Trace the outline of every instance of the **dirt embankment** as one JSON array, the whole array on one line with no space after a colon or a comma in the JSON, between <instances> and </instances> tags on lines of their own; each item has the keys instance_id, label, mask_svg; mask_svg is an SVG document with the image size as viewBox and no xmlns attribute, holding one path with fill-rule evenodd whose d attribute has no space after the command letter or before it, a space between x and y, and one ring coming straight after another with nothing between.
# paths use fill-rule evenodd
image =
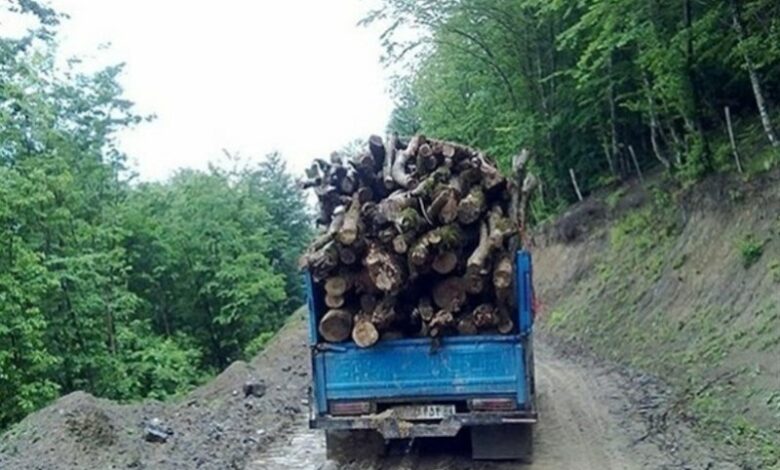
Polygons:
<instances>
[{"instance_id":1,"label":"dirt embankment","mask_svg":"<svg viewBox=\"0 0 780 470\"><path fill-rule=\"evenodd\" d=\"M675 392L674 416L690 421L698 432L736 450L744 468L774 468L780 464L780 247L780 171L747 182L726 176L714 177L685 192L660 183L626 189L581 204L536 235L536 288L543 308L542 323L556 335L587 346L601 356L656 374L670 384Z\"/></svg>"}]
</instances>

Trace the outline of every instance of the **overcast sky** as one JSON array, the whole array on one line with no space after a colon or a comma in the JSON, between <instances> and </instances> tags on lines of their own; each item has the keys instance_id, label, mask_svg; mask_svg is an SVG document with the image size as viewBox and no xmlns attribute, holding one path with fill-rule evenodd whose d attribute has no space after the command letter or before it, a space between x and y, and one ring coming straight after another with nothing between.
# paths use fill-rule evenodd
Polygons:
<instances>
[{"instance_id":1,"label":"overcast sky","mask_svg":"<svg viewBox=\"0 0 780 470\"><path fill-rule=\"evenodd\" d=\"M208 161L220 159L222 147L248 157L259 157L273 150L281 151L294 171L300 172L313 157L326 155L354 139L383 132L391 109L385 73L380 63L379 32L355 25L373 3L363 0L51 0L53 7L72 16L61 25L62 53L85 55L103 63L127 62L121 81L129 98L137 103L139 112L156 114L158 119L121 135L122 146L144 179L161 179L180 167L205 168ZM98 49L99 44L112 43L108 51Z\"/></svg>"}]
</instances>

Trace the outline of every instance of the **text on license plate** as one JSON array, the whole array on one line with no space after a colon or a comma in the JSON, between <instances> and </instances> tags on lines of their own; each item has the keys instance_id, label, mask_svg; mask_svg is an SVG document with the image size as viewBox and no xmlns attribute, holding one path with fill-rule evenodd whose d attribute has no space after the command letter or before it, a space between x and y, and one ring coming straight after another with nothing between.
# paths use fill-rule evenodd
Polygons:
<instances>
[{"instance_id":1,"label":"text on license plate","mask_svg":"<svg viewBox=\"0 0 780 470\"><path fill-rule=\"evenodd\" d=\"M455 414L455 405L420 405L418 406L401 406L393 408L394 414L398 419L413 420L423 420L442 419L451 416Z\"/></svg>"}]
</instances>

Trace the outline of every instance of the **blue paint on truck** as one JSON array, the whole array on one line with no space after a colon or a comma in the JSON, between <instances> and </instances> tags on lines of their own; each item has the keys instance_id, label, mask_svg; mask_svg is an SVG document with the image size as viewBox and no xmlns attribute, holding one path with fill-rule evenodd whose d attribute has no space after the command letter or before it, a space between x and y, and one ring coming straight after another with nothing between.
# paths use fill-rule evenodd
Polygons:
<instances>
[{"instance_id":1,"label":"blue paint on truck","mask_svg":"<svg viewBox=\"0 0 780 470\"><path fill-rule=\"evenodd\" d=\"M377 429L387 438L453 435L463 427L509 423L532 423L536 421L533 379L533 295L531 255L520 250L516 255L515 286L518 301L514 321L515 331L508 335L492 334L444 337L436 343L430 338L382 340L370 348L359 348L352 341L332 345L318 340L317 325L325 310L322 291L313 284L310 275L306 276L309 312L309 327L313 377L310 425L315 428L331 429ZM399 427L400 418L391 412L393 406L448 404L456 411L440 420L406 421ZM329 411L333 403L368 402L372 406L364 415L338 416ZM470 405L473 400L512 399L514 405L506 409L474 411Z\"/></svg>"}]
</instances>

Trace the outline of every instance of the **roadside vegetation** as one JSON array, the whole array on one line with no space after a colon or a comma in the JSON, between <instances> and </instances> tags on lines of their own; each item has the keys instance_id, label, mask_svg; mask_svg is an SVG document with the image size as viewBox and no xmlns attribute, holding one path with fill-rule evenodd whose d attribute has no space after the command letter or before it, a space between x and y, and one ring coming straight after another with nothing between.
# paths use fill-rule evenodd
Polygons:
<instances>
[{"instance_id":1,"label":"roadside vegetation","mask_svg":"<svg viewBox=\"0 0 780 470\"><path fill-rule=\"evenodd\" d=\"M0 431L60 395L79 389L112 399L163 398L188 390L232 362L260 350L268 338L303 301L295 260L311 232L304 196L297 188L280 155L271 154L253 166L231 158L205 171L182 170L166 182L138 183L114 139L118 130L144 122L123 95L118 80L120 65L84 75L55 65L57 14L33 1L2 2L0 6L38 17L39 26L23 38L0 38Z\"/></svg>"}]
</instances>

